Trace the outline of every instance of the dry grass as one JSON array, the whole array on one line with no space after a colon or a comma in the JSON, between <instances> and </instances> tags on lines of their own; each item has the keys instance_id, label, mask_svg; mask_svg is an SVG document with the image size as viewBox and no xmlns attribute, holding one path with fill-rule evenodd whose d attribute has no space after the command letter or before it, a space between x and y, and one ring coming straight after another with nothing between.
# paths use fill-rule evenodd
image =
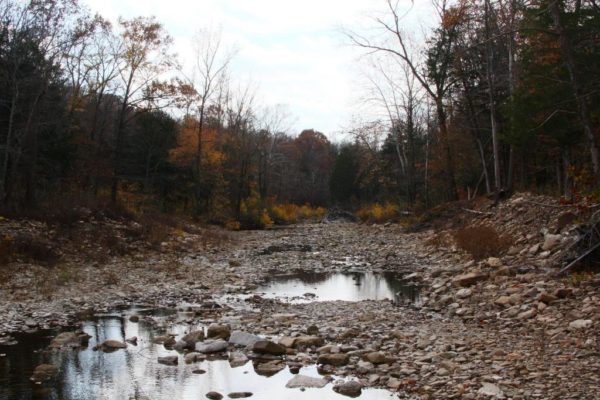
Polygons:
<instances>
[{"instance_id":1,"label":"dry grass","mask_svg":"<svg viewBox=\"0 0 600 400\"><path fill-rule=\"evenodd\" d=\"M492 227L486 226L474 226L472 227L465 227L457 229L454 233L454 239L458 247L471 255L474 260L481 260L490 257L498 257L507 251L514 241L512 238L501 235Z\"/></svg>"}]
</instances>

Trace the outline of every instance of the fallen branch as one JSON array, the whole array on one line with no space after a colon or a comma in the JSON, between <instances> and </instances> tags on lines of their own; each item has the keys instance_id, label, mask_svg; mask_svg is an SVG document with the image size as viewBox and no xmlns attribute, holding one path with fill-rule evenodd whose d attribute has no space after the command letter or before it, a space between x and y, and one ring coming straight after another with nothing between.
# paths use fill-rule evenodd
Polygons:
<instances>
[{"instance_id":1,"label":"fallen branch","mask_svg":"<svg viewBox=\"0 0 600 400\"><path fill-rule=\"evenodd\" d=\"M492 212L484 212L470 209L464 208L461 209L464 211L478 215L484 215L491 216L496 215Z\"/></svg>"},{"instance_id":2,"label":"fallen branch","mask_svg":"<svg viewBox=\"0 0 600 400\"><path fill-rule=\"evenodd\" d=\"M557 273L557 275L561 275L567 272L581 261L588 257L590 255L596 250L600 247L600 242L598 242L584 253L571 262Z\"/></svg>"}]
</instances>

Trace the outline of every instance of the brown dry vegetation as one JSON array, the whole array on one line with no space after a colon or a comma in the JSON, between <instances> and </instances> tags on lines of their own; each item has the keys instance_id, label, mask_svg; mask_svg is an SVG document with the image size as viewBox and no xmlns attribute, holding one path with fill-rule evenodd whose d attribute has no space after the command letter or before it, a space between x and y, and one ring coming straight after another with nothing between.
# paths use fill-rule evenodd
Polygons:
<instances>
[{"instance_id":1,"label":"brown dry vegetation","mask_svg":"<svg viewBox=\"0 0 600 400\"><path fill-rule=\"evenodd\" d=\"M481 260L490 257L498 257L502 255L507 251L514 240L506 235L500 235L493 227L481 225L479 226L464 227L456 230L453 235L454 240L458 247L472 256L474 260Z\"/></svg>"}]
</instances>

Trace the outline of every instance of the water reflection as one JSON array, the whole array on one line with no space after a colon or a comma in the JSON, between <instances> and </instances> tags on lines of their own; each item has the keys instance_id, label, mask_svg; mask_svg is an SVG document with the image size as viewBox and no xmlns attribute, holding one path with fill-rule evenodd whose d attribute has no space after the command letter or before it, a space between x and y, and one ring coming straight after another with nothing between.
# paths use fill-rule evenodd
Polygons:
<instances>
[{"instance_id":1,"label":"water reflection","mask_svg":"<svg viewBox=\"0 0 600 400\"><path fill-rule=\"evenodd\" d=\"M292 302L325 301L343 300L348 301L375 300L392 300L398 303L420 303L419 287L412 285L407 285L395 274L391 272L376 273L370 272L325 273L305 272L275 276L266 284L257 288L257 292L264 293L266 297L286 298Z\"/></svg>"},{"instance_id":2,"label":"water reflection","mask_svg":"<svg viewBox=\"0 0 600 400\"><path fill-rule=\"evenodd\" d=\"M7 356L0 358L0 399L12 400L41 399L59 400L86 399L200 399L209 391L218 391L226 395L231 392L246 391L253 392L256 399L275 399L306 400L318 397L324 400L345 398L333 392L330 385L323 389L288 389L284 386L293 376L287 368L270 377L259 376L255 373L253 363L249 362L233 369L227 360L216 360L186 365L180 355L179 366L168 366L157 363L157 357L179 354L153 342L156 333L151 324L145 322L133 323L126 317L108 315L83 323L82 329L92 336L87 349L54 353L37 351L46 348L52 336L49 332L32 335L19 335L19 345L10 347L0 347L0 352ZM34 367L42 363L51 363L60 367L60 375L56 382L40 386L32 384L29 380ZM107 339L123 340L134 336L138 338L138 346L128 345L127 349L108 353L92 350L93 346ZM365 390L360 398L370 400L392 398L392 394L384 390ZM199 327L180 323L169 328L169 332L182 335ZM315 366L303 368L300 373L311 376L319 376ZM198 369L206 370L204 374L192 373Z\"/></svg>"}]
</instances>

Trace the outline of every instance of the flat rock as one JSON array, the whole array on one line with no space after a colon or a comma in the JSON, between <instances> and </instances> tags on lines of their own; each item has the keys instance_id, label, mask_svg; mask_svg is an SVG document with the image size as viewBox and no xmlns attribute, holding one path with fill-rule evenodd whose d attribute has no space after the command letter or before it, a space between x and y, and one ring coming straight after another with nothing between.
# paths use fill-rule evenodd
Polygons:
<instances>
[{"instance_id":1,"label":"flat rock","mask_svg":"<svg viewBox=\"0 0 600 400\"><path fill-rule=\"evenodd\" d=\"M263 339L256 335L250 333L239 331L233 331L230 336L228 342L233 345L244 347L248 346L252 346L258 341Z\"/></svg>"},{"instance_id":2,"label":"flat rock","mask_svg":"<svg viewBox=\"0 0 600 400\"><path fill-rule=\"evenodd\" d=\"M228 394L228 397L232 399L245 398L247 398L253 396L253 393L249 392L233 392Z\"/></svg>"},{"instance_id":3,"label":"flat rock","mask_svg":"<svg viewBox=\"0 0 600 400\"><path fill-rule=\"evenodd\" d=\"M211 400L219 400L223 399L224 396L218 392L212 391L210 392L209 392L205 395L206 397L207 398Z\"/></svg>"},{"instance_id":4,"label":"flat rock","mask_svg":"<svg viewBox=\"0 0 600 400\"><path fill-rule=\"evenodd\" d=\"M482 387L478 390L478 394L480 394L484 396L497 398L502 399L504 398L504 394L502 390L496 385L488 382L483 382Z\"/></svg>"},{"instance_id":5,"label":"flat rock","mask_svg":"<svg viewBox=\"0 0 600 400\"><path fill-rule=\"evenodd\" d=\"M158 357L158 363L165 365L174 366L178 365L178 356L166 356L164 357Z\"/></svg>"},{"instance_id":6,"label":"flat rock","mask_svg":"<svg viewBox=\"0 0 600 400\"><path fill-rule=\"evenodd\" d=\"M196 351L202 353L214 353L224 351L228 348L228 342L221 339L218 340L205 342L201 343L197 343L195 347Z\"/></svg>"},{"instance_id":7,"label":"flat rock","mask_svg":"<svg viewBox=\"0 0 600 400\"><path fill-rule=\"evenodd\" d=\"M587 319L589 320L578 319L580 320L576 320L569 323L569 328L573 329L578 330L586 329L592 326L593 322L594 321Z\"/></svg>"},{"instance_id":8,"label":"flat rock","mask_svg":"<svg viewBox=\"0 0 600 400\"><path fill-rule=\"evenodd\" d=\"M328 381L322 378L316 378L303 375L297 375L287 382L286 387L289 388L322 388L328 384Z\"/></svg>"},{"instance_id":9,"label":"flat rock","mask_svg":"<svg viewBox=\"0 0 600 400\"><path fill-rule=\"evenodd\" d=\"M470 273L460 275L454 278L452 281L454 285L459 286L465 287L470 286L476 283L487 279L487 275L479 272L468 272Z\"/></svg>"}]
</instances>

